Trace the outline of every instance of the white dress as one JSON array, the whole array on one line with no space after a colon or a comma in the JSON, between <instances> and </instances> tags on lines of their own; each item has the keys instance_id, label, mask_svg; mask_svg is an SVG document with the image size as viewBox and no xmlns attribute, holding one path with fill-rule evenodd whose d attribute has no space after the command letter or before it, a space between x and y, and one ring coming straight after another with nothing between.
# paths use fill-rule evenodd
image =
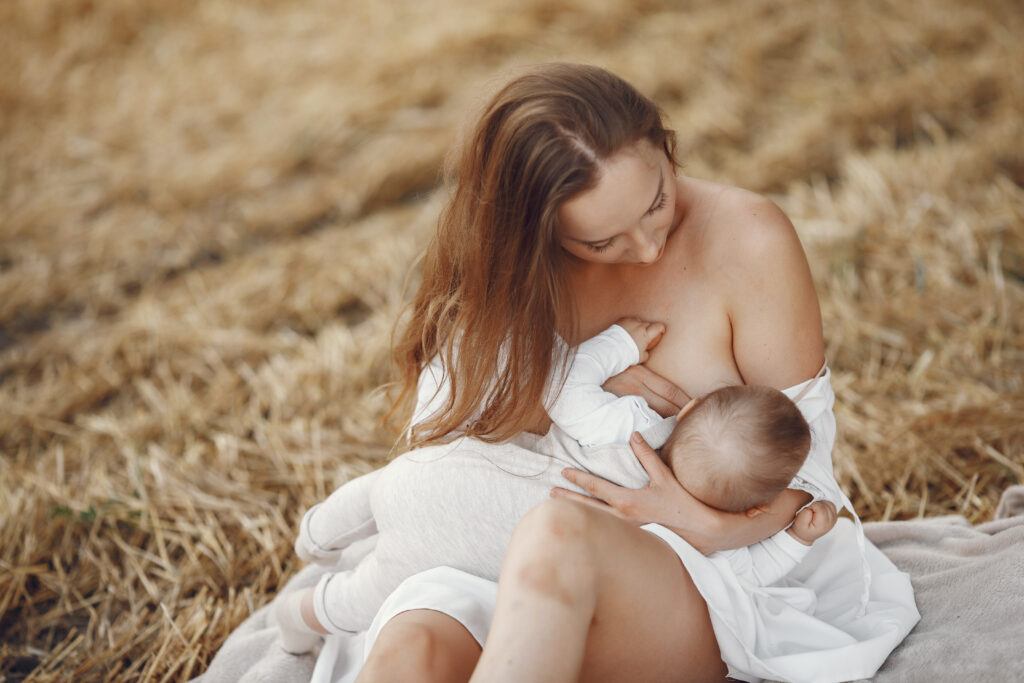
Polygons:
<instances>
[{"instance_id":1,"label":"white dress","mask_svg":"<svg viewBox=\"0 0 1024 683\"><path fill-rule=\"evenodd\" d=\"M652 523L642 528L666 541L680 558L707 603L715 634L730 676L739 680L838 681L870 677L919 620L909 579L866 539L854 514L854 521L840 519L833 530L817 541L802 563L776 584L764 587L739 578L725 557L704 556L666 528ZM320 683L353 681L381 628L393 616L412 609L435 609L457 619L483 644L493 612L498 584L443 566L410 577L383 603L367 633L330 635L320 653L312 680ZM831 451L836 432L830 374L826 369L823 375L783 391L796 401L812 430L812 449L793 486L853 511L832 475ZM554 429L542 438L525 434L519 442L542 453L565 446L565 435ZM421 391L421 409L435 396L428 383L427 391ZM600 447L622 449L622 457L635 458L627 446ZM443 384L443 378L435 370L428 378Z\"/></svg>"}]
</instances>

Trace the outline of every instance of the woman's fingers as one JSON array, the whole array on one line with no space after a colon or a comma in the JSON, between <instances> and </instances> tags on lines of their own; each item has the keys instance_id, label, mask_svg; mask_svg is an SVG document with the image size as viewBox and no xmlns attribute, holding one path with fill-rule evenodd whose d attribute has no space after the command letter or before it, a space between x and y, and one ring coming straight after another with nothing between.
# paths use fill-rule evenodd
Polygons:
<instances>
[{"instance_id":1,"label":"woman's fingers","mask_svg":"<svg viewBox=\"0 0 1024 683\"><path fill-rule=\"evenodd\" d=\"M662 417L670 417L679 412L679 408L672 402L664 398L647 387L643 386L639 394L645 400L649 407Z\"/></svg>"},{"instance_id":2,"label":"woman's fingers","mask_svg":"<svg viewBox=\"0 0 1024 683\"><path fill-rule=\"evenodd\" d=\"M603 502L592 497L588 496L566 489L558 487L551 490L550 494L552 498L560 498L576 502L590 506L621 517L614 508Z\"/></svg>"},{"instance_id":3,"label":"woman's fingers","mask_svg":"<svg viewBox=\"0 0 1024 683\"><path fill-rule=\"evenodd\" d=\"M643 385L649 389L651 393L658 397L669 409L664 416L674 415L690 400L689 396L671 381L656 373L644 366L637 366L638 376Z\"/></svg>"},{"instance_id":4,"label":"woman's fingers","mask_svg":"<svg viewBox=\"0 0 1024 683\"><path fill-rule=\"evenodd\" d=\"M622 492L627 490L600 477L577 469L565 468L561 474L572 483L580 487L591 496L612 505L621 497Z\"/></svg>"},{"instance_id":5,"label":"woman's fingers","mask_svg":"<svg viewBox=\"0 0 1024 683\"><path fill-rule=\"evenodd\" d=\"M634 395L642 397L652 409L664 417L674 416L689 401L689 397L671 382L642 365L634 365L604 383L603 388L617 396Z\"/></svg>"},{"instance_id":6,"label":"woman's fingers","mask_svg":"<svg viewBox=\"0 0 1024 683\"><path fill-rule=\"evenodd\" d=\"M652 448L649 445L638 432L634 432L630 440L630 446L642 466L647 473L651 481L656 483L661 481L667 476L673 476L671 471L668 467L662 460L659 454Z\"/></svg>"}]
</instances>

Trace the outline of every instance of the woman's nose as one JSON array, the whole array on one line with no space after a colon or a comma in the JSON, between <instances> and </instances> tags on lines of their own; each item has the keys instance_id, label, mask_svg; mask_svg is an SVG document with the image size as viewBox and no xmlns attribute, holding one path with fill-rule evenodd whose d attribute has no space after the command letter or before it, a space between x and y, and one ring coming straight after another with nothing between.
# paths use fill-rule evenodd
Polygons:
<instances>
[{"instance_id":1,"label":"woman's nose","mask_svg":"<svg viewBox=\"0 0 1024 683\"><path fill-rule=\"evenodd\" d=\"M656 260L660 252L660 243L656 236L653 232L641 236L638 240L637 251L638 260L644 263L650 263Z\"/></svg>"}]
</instances>

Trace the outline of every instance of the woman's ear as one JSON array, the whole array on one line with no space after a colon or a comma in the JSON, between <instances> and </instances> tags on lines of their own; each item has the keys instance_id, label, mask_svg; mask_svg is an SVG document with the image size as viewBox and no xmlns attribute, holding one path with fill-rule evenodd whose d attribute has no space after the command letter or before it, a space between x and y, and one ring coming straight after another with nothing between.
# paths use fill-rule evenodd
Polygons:
<instances>
[{"instance_id":1,"label":"woman's ear","mask_svg":"<svg viewBox=\"0 0 1024 683\"><path fill-rule=\"evenodd\" d=\"M694 408L698 401L698 398L693 398L681 409L676 418L677 422L681 419Z\"/></svg>"},{"instance_id":2,"label":"woman's ear","mask_svg":"<svg viewBox=\"0 0 1024 683\"><path fill-rule=\"evenodd\" d=\"M753 518L768 511L769 507L765 504L759 504L745 511L744 513L747 518Z\"/></svg>"}]
</instances>

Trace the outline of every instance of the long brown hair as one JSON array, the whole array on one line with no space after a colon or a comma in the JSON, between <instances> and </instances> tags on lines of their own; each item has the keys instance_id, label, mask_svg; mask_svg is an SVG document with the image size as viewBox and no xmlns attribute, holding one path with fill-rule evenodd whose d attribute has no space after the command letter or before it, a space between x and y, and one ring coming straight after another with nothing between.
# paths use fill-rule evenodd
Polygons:
<instances>
[{"instance_id":1,"label":"long brown hair","mask_svg":"<svg viewBox=\"0 0 1024 683\"><path fill-rule=\"evenodd\" d=\"M403 330L396 334L392 357L399 370L402 390L394 406L398 408L416 395L417 378L428 363L438 354L451 390L447 406L410 430L411 447L444 440L457 432L496 442L514 436L543 415L543 399L555 362L555 331L571 337L577 325L567 282L564 252L556 242L557 211L565 201L596 184L601 162L642 137L663 148L674 165L675 134L663 127L658 107L622 79L596 66L554 63L537 66L506 84L492 99L458 154L452 156L446 171L453 191L423 260L423 277Z\"/></svg>"}]
</instances>

